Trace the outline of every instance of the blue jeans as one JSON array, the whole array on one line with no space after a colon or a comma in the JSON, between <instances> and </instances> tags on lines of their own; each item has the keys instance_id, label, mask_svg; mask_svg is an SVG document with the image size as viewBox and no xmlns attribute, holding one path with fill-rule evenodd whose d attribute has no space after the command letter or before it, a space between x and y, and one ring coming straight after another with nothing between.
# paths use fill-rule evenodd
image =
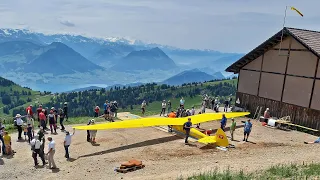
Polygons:
<instances>
[{"instance_id":1,"label":"blue jeans","mask_svg":"<svg viewBox=\"0 0 320 180\"><path fill-rule=\"evenodd\" d=\"M0 134L0 140L2 144L2 153L3 155L6 154L6 150L3 138Z\"/></svg>"}]
</instances>

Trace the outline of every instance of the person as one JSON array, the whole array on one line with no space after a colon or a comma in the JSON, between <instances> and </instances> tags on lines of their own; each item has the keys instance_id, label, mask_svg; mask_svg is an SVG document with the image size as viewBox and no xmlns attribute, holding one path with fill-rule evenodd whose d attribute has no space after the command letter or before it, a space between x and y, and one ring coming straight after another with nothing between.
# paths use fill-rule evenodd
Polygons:
<instances>
[{"instance_id":1,"label":"person","mask_svg":"<svg viewBox=\"0 0 320 180\"><path fill-rule=\"evenodd\" d=\"M184 108L185 101L183 97L180 99L180 107L183 107Z\"/></svg>"},{"instance_id":2,"label":"person","mask_svg":"<svg viewBox=\"0 0 320 180\"><path fill-rule=\"evenodd\" d=\"M46 118L47 120L45 113L46 110L44 109L41 110L43 111L39 113L40 124L40 128L41 126L45 131L46 127Z\"/></svg>"},{"instance_id":3,"label":"person","mask_svg":"<svg viewBox=\"0 0 320 180\"><path fill-rule=\"evenodd\" d=\"M268 122L268 118L269 120L270 116L269 108L266 108L266 111L264 113L264 120L267 124Z\"/></svg>"},{"instance_id":4,"label":"person","mask_svg":"<svg viewBox=\"0 0 320 180\"><path fill-rule=\"evenodd\" d=\"M92 144L95 144L96 143L95 139L97 131L98 130L90 130L90 139ZM95 123L94 119L92 119L90 125L94 125Z\"/></svg>"},{"instance_id":5,"label":"person","mask_svg":"<svg viewBox=\"0 0 320 180\"><path fill-rule=\"evenodd\" d=\"M108 120L109 116L109 105L108 100L106 100L103 106L104 108L104 114L105 120Z\"/></svg>"},{"instance_id":6,"label":"person","mask_svg":"<svg viewBox=\"0 0 320 180\"><path fill-rule=\"evenodd\" d=\"M4 135L5 128L4 125L3 126L1 122L0 125L0 140L2 144L2 147L0 147L0 152L2 149L2 155L5 155L6 153L6 149L3 137Z\"/></svg>"},{"instance_id":7,"label":"person","mask_svg":"<svg viewBox=\"0 0 320 180\"><path fill-rule=\"evenodd\" d=\"M48 150L47 154L48 158L49 166L50 169L56 169L56 165L54 160L55 148L55 142L52 138L52 137L49 136L48 139L49 142L48 146Z\"/></svg>"},{"instance_id":8,"label":"person","mask_svg":"<svg viewBox=\"0 0 320 180\"><path fill-rule=\"evenodd\" d=\"M61 129L61 131L64 131L65 129L64 125L63 124L63 123L65 116L63 109L60 108L59 110L59 114Z\"/></svg>"},{"instance_id":9,"label":"person","mask_svg":"<svg viewBox=\"0 0 320 180\"><path fill-rule=\"evenodd\" d=\"M202 124L198 123L196 124L196 128L200 128L200 125ZM198 114L202 114L200 111Z\"/></svg>"},{"instance_id":10,"label":"person","mask_svg":"<svg viewBox=\"0 0 320 180\"><path fill-rule=\"evenodd\" d=\"M32 154L32 158L33 156L35 166L38 166L38 162L37 157L38 156L40 157L42 161L42 165L45 166L45 162L44 153L42 149L41 150L42 144L42 143L39 139L38 135L36 135L33 139L30 144L31 146Z\"/></svg>"},{"instance_id":11,"label":"person","mask_svg":"<svg viewBox=\"0 0 320 180\"><path fill-rule=\"evenodd\" d=\"M189 109L187 109L186 112L186 116L191 116L191 113Z\"/></svg>"},{"instance_id":12,"label":"person","mask_svg":"<svg viewBox=\"0 0 320 180\"><path fill-rule=\"evenodd\" d=\"M26 123L24 123L22 127L23 127L24 135L25 138L24 139L26 142L27 138L28 127Z\"/></svg>"},{"instance_id":13,"label":"person","mask_svg":"<svg viewBox=\"0 0 320 180\"><path fill-rule=\"evenodd\" d=\"M69 148L71 144L71 138L75 133L75 129L73 129L73 134L70 134L67 130L66 135L64 142L65 154L65 159L66 157L68 161L70 157L69 154Z\"/></svg>"},{"instance_id":14,"label":"person","mask_svg":"<svg viewBox=\"0 0 320 180\"><path fill-rule=\"evenodd\" d=\"M87 129L87 142L91 142L90 133L89 129L88 131ZM91 121L93 120L89 120L87 124L87 125L91 125Z\"/></svg>"},{"instance_id":15,"label":"person","mask_svg":"<svg viewBox=\"0 0 320 180\"><path fill-rule=\"evenodd\" d=\"M243 141L244 141L248 142L248 138L251 132L252 128L252 122L251 124L250 119L248 119L246 123L245 121L244 130L244 137Z\"/></svg>"},{"instance_id":16,"label":"person","mask_svg":"<svg viewBox=\"0 0 320 180\"><path fill-rule=\"evenodd\" d=\"M49 116L48 114L49 122L50 126L51 134L53 134L53 129L56 134L56 117L53 111L51 109Z\"/></svg>"},{"instance_id":17,"label":"person","mask_svg":"<svg viewBox=\"0 0 320 180\"><path fill-rule=\"evenodd\" d=\"M230 128L231 139L233 142L234 138L234 132L236 127L236 123L233 117L231 120L232 122Z\"/></svg>"},{"instance_id":18,"label":"person","mask_svg":"<svg viewBox=\"0 0 320 180\"><path fill-rule=\"evenodd\" d=\"M176 118L176 113L173 111L172 111L168 114L168 118ZM172 131L172 126L170 125L168 125L168 132L172 132L173 130Z\"/></svg>"},{"instance_id":19,"label":"person","mask_svg":"<svg viewBox=\"0 0 320 180\"><path fill-rule=\"evenodd\" d=\"M221 123L221 128L224 132L225 130L225 129L227 122L227 117L226 119L225 114L223 114L222 117L222 119L220 123Z\"/></svg>"},{"instance_id":20,"label":"person","mask_svg":"<svg viewBox=\"0 0 320 180\"><path fill-rule=\"evenodd\" d=\"M41 149L44 154L45 142L45 136L44 131L46 131L42 128L44 127L40 127L40 129L37 134L38 136L39 142L40 140L42 144L41 145Z\"/></svg>"},{"instance_id":21,"label":"person","mask_svg":"<svg viewBox=\"0 0 320 180\"><path fill-rule=\"evenodd\" d=\"M15 123L17 127L18 131L18 140L22 140L22 135L21 137L22 133L22 128L24 121L20 118L23 117L19 114L18 114L15 116L16 120L15 118Z\"/></svg>"},{"instance_id":22,"label":"person","mask_svg":"<svg viewBox=\"0 0 320 180\"><path fill-rule=\"evenodd\" d=\"M214 110L215 102L214 98L212 98L211 101L211 109Z\"/></svg>"},{"instance_id":23,"label":"person","mask_svg":"<svg viewBox=\"0 0 320 180\"><path fill-rule=\"evenodd\" d=\"M172 104L170 100L168 100L167 105L168 106L167 111L168 113L171 112L172 108Z\"/></svg>"},{"instance_id":24,"label":"person","mask_svg":"<svg viewBox=\"0 0 320 180\"><path fill-rule=\"evenodd\" d=\"M67 122L68 120L68 109L67 102L64 103L63 112L64 112L64 116L66 119Z\"/></svg>"},{"instance_id":25,"label":"person","mask_svg":"<svg viewBox=\"0 0 320 180\"><path fill-rule=\"evenodd\" d=\"M202 101L202 106L201 111L203 115L205 113L206 105L206 101Z\"/></svg>"},{"instance_id":26,"label":"person","mask_svg":"<svg viewBox=\"0 0 320 180\"><path fill-rule=\"evenodd\" d=\"M161 105L162 107L162 109L160 115L161 117L162 114L165 115L166 107L166 102L167 101L163 100Z\"/></svg>"},{"instance_id":27,"label":"person","mask_svg":"<svg viewBox=\"0 0 320 180\"><path fill-rule=\"evenodd\" d=\"M11 137L7 131L5 131L4 133L3 140L4 138L4 143L6 148L5 153L6 151L6 155L12 155L13 153L11 145L12 145L11 138Z\"/></svg>"},{"instance_id":28,"label":"person","mask_svg":"<svg viewBox=\"0 0 320 180\"><path fill-rule=\"evenodd\" d=\"M27 129L28 142L30 145L31 140L32 140L34 132L33 134L33 128L31 124L28 124Z\"/></svg>"},{"instance_id":29,"label":"person","mask_svg":"<svg viewBox=\"0 0 320 180\"><path fill-rule=\"evenodd\" d=\"M192 116L195 115L195 110L194 106L192 106L191 113Z\"/></svg>"},{"instance_id":30,"label":"person","mask_svg":"<svg viewBox=\"0 0 320 180\"><path fill-rule=\"evenodd\" d=\"M46 117L45 126L44 130L48 130L47 126L48 124L48 109L50 108L46 107L44 113Z\"/></svg>"},{"instance_id":31,"label":"person","mask_svg":"<svg viewBox=\"0 0 320 180\"><path fill-rule=\"evenodd\" d=\"M308 142L303 142L306 144L315 144L320 143L320 137L318 137L318 139L314 141Z\"/></svg>"},{"instance_id":32,"label":"person","mask_svg":"<svg viewBox=\"0 0 320 180\"><path fill-rule=\"evenodd\" d=\"M230 102L226 99L224 103L224 112L228 112L229 103Z\"/></svg>"},{"instance_id":33,"label":"person","mask_svg":"<svg viewBox=\"0 0 320 180\"><path fill-rule=\"evenodd\" d=\"M98 117L99 116L99 112L100 110L99 106L96 106L94 110L95 114L94 113L94 117Z\"/></svg>"},{"instance_id":34,"label":"person","mask_svg":"<svg viewBox=\"0 0 320 180\"><path fill-rule=\"evenodd\" d=\"M188 140L190 133L190 132L192 125L191 118L188 118L188 121L184 123L183 128L184 129L186 133L185 144L188 144Z\"/></svg>"},{"instance_id":35,"label":"person","mask_svg":"<svg viewBox=\"0 0 320 180\"><path fill-rule=\"evenodd\" d=\"M32 118L33 118L33 110L32 112L33 105L32 104L26 108L27 119Z\"/></svg>"},{"instance_id":36,"label":"person","mask_svg":"<svg viewBox=\"0 0 320 180\"><path fill-rule=\"evenodd\" d=\"M110 121L113 122L115 121L113 120L116 109L116 108L113 101L111 101L110 110Z\"/></svg>"},{"instance_id":37,"label":"person","mask_svg":"<svg viewBox=\"0 0 320 180\"><path fill-rule=\"evenodd\" d=\"M115 110L114 114L115 112L115 116L113 117L117 118L118 105L117 101L114 101Z\"/></svg>"},{"instance_id":38,"label":"person","mask_svg":"<svg viewBox=\"0 0 320 180\"><path fill-rule=\"evenodd\" d=\"M142 115L144 116L146 108L146 101L144 100L141 105Z\"/></svg>"},{"instance_id":39,"label":"person","mask_svg":"<svg viewBox=\"0 0 320 180\"><path fill-rule=\"evenodd\" d=\"M39 106L36 111L37 111L37 115L39 124L40 124L40 116L39 115L42 111L43 110L42 105L39 105Z\"/></svg>"}]
</instances>

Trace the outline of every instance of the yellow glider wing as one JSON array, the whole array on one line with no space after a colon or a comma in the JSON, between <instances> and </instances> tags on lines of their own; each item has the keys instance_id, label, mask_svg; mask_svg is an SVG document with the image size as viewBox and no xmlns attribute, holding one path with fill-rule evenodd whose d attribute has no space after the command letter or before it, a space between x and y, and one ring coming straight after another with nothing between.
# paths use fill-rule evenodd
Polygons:
<instances>
[{"instance_id":1,"label":"yellow glider wing","mask_svg":"<svg viewBox=\"0 0 320 180\"><path fill-rule=\"evenodd\" d=\"M222 119L222 115L225 114L225 115L227 119L232 118L245 116L251 114L248 112L226 112L228 113L209 113L194 115L195 116L190 116L191 118L192 123L195 124L207 122L215 120L220 120Z\"/></svg>"},{"instance_id":2,"label":"yellow glider wing","mask_svg":"<svg viewBox=\"0 0 320 180\"><path fill-rule=\"evenodd\" d=\"M128 120L117 122L98 124L92 125L78 126L74 127L75 129L84 130L99 130L114 129L135 128L147 127L156 126L179 125L183 125L188 119L190 117L193 124L195 124L216 120L221 120L222 116L223 113L210 113L206 114L202 114L181 118L158 118L154 117ZM225 113L226 117L228 118L244 116L250 113Z\"/></svg>"},{"instance_id":3,"label":"yellow glider wing","mask_svg":"<svg viewBox=\"0 0 320 180\"><path fill-rule=\"evenodd\" d=\"M148 118L143 118L139 119L127 120L116 122L99 124L83 126L78 126L74 127L75 129L84 130L100 130L113 129L132 128L148 127L153 126L157 126L176 125L182 125L186 122L185 118L161 118L152 117Z\"/></svg>"}]
</instances>

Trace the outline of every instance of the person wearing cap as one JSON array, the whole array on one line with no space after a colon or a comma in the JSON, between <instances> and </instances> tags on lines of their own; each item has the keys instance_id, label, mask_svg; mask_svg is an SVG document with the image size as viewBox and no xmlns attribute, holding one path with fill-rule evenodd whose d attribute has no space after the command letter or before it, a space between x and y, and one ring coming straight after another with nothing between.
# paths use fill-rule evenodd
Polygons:
<instances>
[{"instance_id":1,"label":"person wearing cap","mask_svg":"<svg viewBox=\"0 0 320 180\"><path fill-rule=\"evenodd\" d=\"M41 147L43 142L40 141L38 136L37 134L31 142L30 142L32 153L32 158L33 156L35 166L38 166L38 162L37 157L38 156L41 158L43 166L45 166L45 162L44 153Z\"/></svg>"},{"instance_id":2,"label":"person wearing cap","mask_svg":"<svg viewBox=\"0 0 320 180\"><path fill-rule=\"evenodd\" d=\"M51 136L49 136L48 139L49 142L48 147L48 151L46 155L48 156L49 168L52 169L56 169L56 165L54 160L55 148L55 141L53 140Z\"/></svg>"},{"instance_id":3,"label":"person wearing cap","mask_svg":"<svg viewBox=\"0 0 320 180\"><path fill-rule=\"evenodd\" d=\"M75 129L73 129L73 133L71 135L67 130L66 132L66 136L64 142L65 154L65 158L67 158L67 161L70 157L69 156L69 148L71 144L71 139L72 137L75 133Z\"/></svg>"},{"instance_id":4,"label":"person wearing cap","mask_svg":"<svg viewBox=\"0 0 320 180\"><path fill-rule=\"evenodd\" d=\"M252 128L252 122L251 124L250 119L248 119L246 123L245 121L244 130L244 137L243 141L244 141L248 142L248 138L251 132Z\"/></svg>"},{"instance_id":5,"label":"person wearing cap","mask_svg":"<svg viewBox=\"0 0 320 180\"><path fill-rule=\"evenodd\" d=\"M15 117L15 121L18 131L18 140L21 140L22 138L22 128L24 121L20 118L23 117L19 114L18 113Z\"/></svg>"},{"instance_id":6,"label":"person wearing cap","mask_svg":"<svg viewBox=\"0 0 320 180\"><path fill-rule=\"evenodd\" d=\"M230 129L231 139L233 142L234 138L234 132L236 127L236 123L233 117L231 120L232 121L231 124Z\"/></svg>"},{"instance_id":7,"label":"person wearing cap","mask_svg":"<svg viewBox=\"0 0 320 180\"><path fill-rule=\"evenodd\" d=\"M69 103L65 102L64 105L63 109L64 115L66 119L67 122L68 120L68 108L67 104Z\"/></svg>"},{"instance_id":8,"label":"person wearing cap","mask_svg":"<svg viewBox=\"0 0 320 180\"><path fill-rule=\"evenodd\" d=\"M98 106L96 106L94 110L95 114L94 117L99 117L99 115L100 107Z\"/></svg>"},{"instance_id":9,"label":"person wearing cap","mask_svg":"<svg viewBox=\"0 0 320 180\"><path fill-rule=\"evenodd\" d=\"M95 139L97 132L97 130L90 130L90 137L91 143L94 143L92 144L96 143ZM94 119L92 119L90 123L90 125L94 125L95 123Z\"/></svg>"},{"instance_id":10,"label":"person wearing cap","mask_svg":"<svg viewBox=\"0 0 320 180\"><path fill-rule=\"evenodd\" d=\"M166 107L166 102L167 101L163 100L161 106L162 104L162 109L160 115L161 117L162 114L165 115Z\"/></svg>"},{"instance_id":11,"label":"person wearing cap","mask_svg":"<svg viewBox=\"0 0 320 180\"><path fill-rule=\"evenodd\" d=\"M267 124L268 122L269 117L270 119L270 113L269 108L266 108L266 111L264 113L264 119Z\"/></svg>"}]
</instances>

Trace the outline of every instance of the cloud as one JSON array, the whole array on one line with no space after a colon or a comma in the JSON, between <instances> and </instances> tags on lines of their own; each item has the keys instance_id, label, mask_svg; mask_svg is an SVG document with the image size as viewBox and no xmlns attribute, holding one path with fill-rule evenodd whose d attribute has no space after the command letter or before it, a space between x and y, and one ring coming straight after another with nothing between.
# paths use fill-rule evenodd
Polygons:
<instances>
[{"instance_id":1,"label":"cloud","mask_svg":"<svg viewBox=\"0 0 320 180\"><path fill-rule=\"evenodd\" d=\"M320 0L308 0L308 3L300 0L270 0L266 1L248 0L203 0L199 1L191 0L105 0L54 0L50 1L36 0L32 0L32 5L30 5L31 0L11 0L9 1L0 1L0 9L6 9L0 12L1 17L8 17L6 18L0 18L0 27L19 28L19 23L23 22L25 26L37 31L46 32L85 34L92 36L107 37L128 37L139 40L184 48L207 49L211 49L228 52L248 52L277 32L282 28L284 10L286 5L291 5L297 8L304 14L303 18L288 8L286 26L316 30L320 30L318 7L320 6Z\"/></svg>"},{"instance_id":2,"label":"cloud","mask_svg":"<svg viewBox=\"0 0 320 180\"><path fill-rule=\"evenodd\" d=\"M61 24L65 26L71 27L75 27L75 24L67 20L61 20L60 23Z\"/></svg>"}]
</instances>

